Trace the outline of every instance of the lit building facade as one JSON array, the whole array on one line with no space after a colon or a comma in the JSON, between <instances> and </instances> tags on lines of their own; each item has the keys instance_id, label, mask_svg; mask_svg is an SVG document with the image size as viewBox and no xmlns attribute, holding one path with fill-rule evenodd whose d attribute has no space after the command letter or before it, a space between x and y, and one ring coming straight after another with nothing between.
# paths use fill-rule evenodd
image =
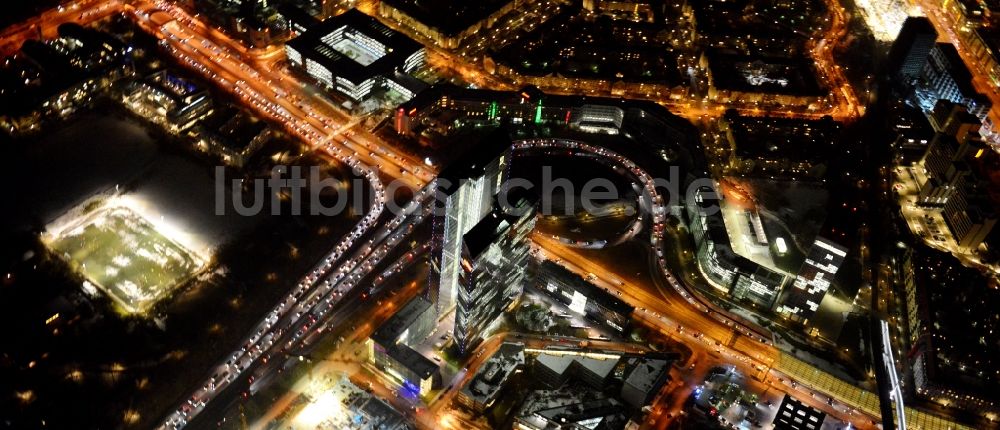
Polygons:
<instances>
[{"instance_id":1,"label":"lit building facade","mask_svg":"<svg viewBox=\"0 0 1000 430\"><path fill-rule=\"evenodd\" d=\"M937 43L929 52L926 63L921 73L915 95L918 101L925 111L931 111L941 98L965 106L968 112L983 120L987 117L992 104L988 98L974 89L972 82L972 76L953 45L945 43Z\"/></svg>"},{"instance_id":2,"label":"lit building facade","mask_svg":"<svg viewBox=\"0 0 1000 430\"><path fill-rule=\"evenodd\" d=\"M499 202L494 204L492 211L462 237L462 248L455 314L454 339L461 355L466 353L486 336L492 325L499 321L503 311L520 296L529 273L530 259L528 237L534 228L537 199L527 193L496 198L509 198L510 208L503 208Z\"/></svg>"},{"instance_id":3,"label":"lit building facade","mask_svg":"<svg viewBox=\"0 0 1000 430\"><path fill-rule=\"evenodd\" d=\"M1000 293L991 285L992 281L975 269L964 267L960 261L951 256L923 246L905 249L897 259L902 285L905 289L906 359L912 373L913 387L918 397L946 406L959 408L977 414L1000 414L1000 400L996 388L1000 382L1000 362L991 346L1000 343Z\"/></svg>"},{"instance_id":4,"label":"lit building facade","mask_svg":"<svg viewBox=\"0 0 1000 430\"><path fill-rule=\"evenodd\" d=\"M570 118L570 124L585 131L608 133L609 134L617 134L621 128L624 117L624 110L616 106L597 105L587 104L573 109Z\"/></svg>"},{"instance_id":5,"label":"lit building facade","mask_svg":"<svg viewBox=\"0 0 1000 430\"><path fill-rule=\"evenodd\" d=\"M568 307L572 311L580 315L584 315L622 335L627 334L630 327L631 318L634 308L606 290L600 288L582 278L578 275L551 261L545 261L540 265L536 278L536 284L545 292Z\"/></svg>"},{"instance_id":6,"label":"lit building facade","mask_svg":"<svg viewBox=\"0 0 1000 430\"><path fill-rule=\"evenodd\" d=\"M462 237L491 212L494 197L507 177L511 158L511 140L502 130L490 135L440 173L432 185L436 190L439 199L434 218L432 246L434 245L431 282L428 292L430 301L435 305L439 316L443 315L455 305L461 275Z\"/></svg>"},{"instance_id":7,"label":"lit building facade","mask_svg":"<svg viewBox=\"0 0 1000 430\"><path fill-rule=\"evenodd\" d=\"M432 304L420 296L411 300L374 332L367 342L369 349L369 356L376 368L380 369L406 389L416 394L426 394L441 382L438 365L409 346L425 340L433 330L437 320Z\"/></svg>"},{"instance_id":8,"label":"lit building facade","mask_svg":"<svg viewBox=\"0 0 1000 430\"><path fill-rule=\"evenodd\" d=\"M827 292L833 279L847 255L847 249L823 237L817 237L791 288L788 289L788 293L778 310L795 320L806 322L814 315Z\"/></svg>"},{"instance_id":9,"label":"lit building facade","mask_svg":"<svg viewBox=\"0 0 1000 430\"><path fill-rule=\"evenodd\" d=\"M902 24L901 28L896 36L889 54L889 67L891 72L896 74L905 84L910 85L920 74L927 63L927 59L931 49L936 45L937 33L932 24L926 17L909 17Z\"/></svg>"},{"instance_id":10,"label":"lit building facade","mask_svg":"<svg viewBox=\"0 0 1000 430\"><path fill-rule=\"evenodd\" d=\"M333 90L353 101L358 102L366 99L376 90L390 90L400 94L405 99L410 99L424 86L409 75L424 65L426 55L423 46L403 35L390 29L371 17L353 9L312 27L285 45L285 53L290 65L306 74L325 88Z\"/></svg>"},{"instance_id":11,"label":"lit building facade","mask_svg":"<svg viewBox=\"0 0 1000 430\"><path fill-rule=\"evenodd\" d=\"M695 241L697 262L702 273L713 287L739 300L744 300L767 309L773 308L778 297L788 280L784 274L777 272L736 253L732 248L729 235L717 201L714 201L716 194L710 187L703 187L695 191L693 201L687 204L688 227Z\"/></svg>"}]
</instances>

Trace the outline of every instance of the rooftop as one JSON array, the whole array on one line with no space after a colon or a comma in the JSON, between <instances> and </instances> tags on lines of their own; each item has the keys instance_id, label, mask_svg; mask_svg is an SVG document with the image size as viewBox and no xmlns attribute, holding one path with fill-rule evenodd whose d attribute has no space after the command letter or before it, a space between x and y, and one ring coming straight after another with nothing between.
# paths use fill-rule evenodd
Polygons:
<instances>
[{"instance_id":1,"label":"rooftop","mask_svg":"<svg viewBox=\"0 0 1000 430\"><path fill-rule=\"evenodd\" d=\"M354 8L340 15L329 18L319 24L313 26L304 33L286 44L307 58L314 60L335 73L357 84L371 77L390 74L403 65L408 57L422 49L422 45L403 34L393 30ZM339 39L334 36L343 31L353 31L370 40L360 43L350 38ZM381 47L368 43L372 41L381 44Z\"/></svg>"},{"instance_id":2,"label":"rooftop","mask_svg":"<svg viewBox=\"0 0 1000 430\"><path fill-rule=\"evenodd\" d=\"M509 231L510 227L516 224L521 217L515 213L529 213L538 199L527 193L518 193L518 195L510 194L507 197L511 213L505 213L504 208L499 207L498 203L494 203L494 208L486 217L470 229L463 237L463 242L472 258L477 258L503 235ZM511 191L523 191L521 188Z\"/></svg>"},{"instance_id":3,"label":"rooftop","mask_svg":"<svg viewBox=\"0 0 1000 430\"><path fill-rule=\"evenodd\" d=\"M431 302L419 296L412 299L377 329L371 336L373 341L387 348L391 345L395 344L402 335L427 309L431 307Z\"/></svg>"},{"instance_id":4,"label":"rooftop","mask_svg":"<svg viewBox=\"0 0 1000 430\"><path fill-rule=\"evenodd\" d=\"M438 183L441 191L447 195L454 193L458 188L461 182L467 179L476 178L483 175L487 166L502 156L513 147L507 129L501 128L479 140L476 145L471 145L460 157L452 162L440 172Z\"/></svg>"},{"instance_id":5,"label":"rooftop","mask_svg":"<svg viewBox=\"0 0 1000 430\"><path fill-rule=\"evenodd\" d=\"M578 291L588 299L596 301L606 308L614 312L629 316L634 311L634 307L623 301L616 296L601 288L587 281L583 278L560 265L546 259L542 264L543 270L550 272L571 284L574 289Z\"/></svg>"},{"instance_id":6,"label":"rooftop","mask_svg":"<svg viewBox=\"0 0 1000 430\"><path fill-rule=\"evenodd\" d=\"M800 401L786 394L778 410L773 426L774 430L819 430L822 426L823 421L825 420L826 414L804 404Z\"/></svg>"},{"instance_id":7,"label":"rooftop","mask_svg":"<svg viewBox=\"0 0 1000 430\"><path fill-rule=\"evenodd\" d=\"M525 363L524 350L524 344L505 342L500 347L497 352L484 363L470 382L462 390L462 394L479 403L485 403L501 389L509 376L520 366Z\"/></svg>"},{"instance_id":8,"label":"rooftop","mask_svg":"<svg viewBox=\"0 0 1000 430\"><path fill-rule=\"evenodd\" d=\"M602 359L592 358L576 355L551 354L543 352L539 354L536 360L537 363L546 367L555 373L562 375L574 364L601 378L607 378L619 363L618 357L613 359L609 358Z\"/></svg>"},{"instance_id":9,"label":"rooftop","mask_svg":"<svg viewBox=\"0 0 1000 430\"><path fill-rule=\"evenodd\" d=\"M648 392L656 386L658 381L665 373L669 373L669 368L671 361L663 359L655 359L629 358L630 362L635 361L634 365L624 380L624 384L632 386L644 392Z\"/></svg>"}]
</instances>

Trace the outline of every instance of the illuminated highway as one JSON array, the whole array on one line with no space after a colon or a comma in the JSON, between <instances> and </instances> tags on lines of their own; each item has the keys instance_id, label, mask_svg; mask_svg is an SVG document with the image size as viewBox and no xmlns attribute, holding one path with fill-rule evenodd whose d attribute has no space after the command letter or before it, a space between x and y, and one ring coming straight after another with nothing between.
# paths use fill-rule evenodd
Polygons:
<instances>
[{"instance_id":1,"label":"illuminated highway","mask_svg":"<svg viewBox=\"0 0 1000 430\"><path fill-rule=\"evenodd\" d=\"M45 11L41 15L24 22L7 27L0 34L0 51L4 56L8 56L19 50L22 44L28 39L47 38L55 38L57 27L63 23L72 22L82 25L87 25L105 18L121 11L123 6L121 0L78 0L64 3L58 7Z\"/></svg>"},{"instance_id":2,"label":"illuminated highway","mask_svg":"<svg viewBox=\"0 0 1000 430\"><path fill-rule=\"evenodd\" d=\"M651 263L660 274L653 279L666 279L669 288L656 284L655 289L661 294L655 295L649 292L653 289L628 282L612 268L598 264L584 257L575 249L546 235L535 233L533 237L537 258L551 260L584 277L590 276L596 285L613 292L636 308L636 319L670 337L687 336L685 344L695 348L702 347L704 353L713 356L717 364L738 364L747 375L760 375L777 390L788 392L803 391L813 397L817 395L828 398L828 394L822 394L821 387L798 387L771 369L779 353L759 331L758 327L747 327L715 310L711 309L692 295L667 268L664 259L654 257ZM599 155L607 159L609 164L621 166L643 184L645 193L639 206L652 215L651 246L656 247L661 240L666 210L663 205L663 199L657 191L652 177L630 160L612 151L581 142L558 139L536 139L515 142L515 149L519 151L550 148L559 148ZM840 419L852 422L855 428L869 428L872 419L846 406L836 409L831 403L822 408Z\"/></svg>"}]
</instances>

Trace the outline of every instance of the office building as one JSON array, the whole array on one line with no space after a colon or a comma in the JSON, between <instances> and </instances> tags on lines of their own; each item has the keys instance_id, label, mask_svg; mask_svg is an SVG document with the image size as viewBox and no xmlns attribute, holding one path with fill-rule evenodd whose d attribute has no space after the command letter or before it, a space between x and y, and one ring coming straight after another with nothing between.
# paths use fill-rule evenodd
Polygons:
<instances>
[{"instance_id":1,"label":"office building","mask_svg":"<svg viewBox=\"0 0 1000 430\"><path fill-rule=\"evenodd\" d=\"M892 146L896 162L900 165L909 166L920 161L927 152L930 143L935 135L935 129L928 119L919 108L914 107L903 101L897 101L890 105L888 117L890 121L890 129L896 135Z\"/></svg>"},{"instance_id":2,"label":"office building","mask_svg":"<svg viewBox=\"0 0 1000 430\"><path fill-rule=\"evenodd\" d=\"M459 277L455 316L454 338L460 354L464 354L486 337L491 327L500 320L501 314L522 293L530 262L528 238L535 225L535 207L538 200L530 194L506 195L499 194L491 212L462 236ZM510 207L505 207L500 199L508 199Z\"/></svg>"},{"instance_id":3,"label":"office building","mask_svg":"<svg viewBox=\"0 0 1000 430\"><path fill-rule=\"evenodd\" d=\"M953 137L939 133L931 143L923 160L924 170L927 178L921 186L917 204L924 207L944 207L957 190L961 188L966 179L971 173L968 164L960 158L956 158L957 149L959 145Z\"/></svg>"},{"instance_id":4,"label":"office building","mask_svg":"<svg viewBox=\"0 0 1000 430\"><path fill-rule=\"evenodd\" d=\"M161 70L141 80L132 80L123 85L123 101L126 107L142 117L159 124L176 133L191 128L199 120L206 117L212 110L212 99L204 86L180 76L169 70Z\"/></svg>"},{"instance_id":5,"label":"office building","mask_svg":"<svg viewBox=\"0 0 1000 430\"><path fill-rule=\"evenodd\" d=\"M439 317L455 306L461 271L462 238L492 210L493 198L500 190L500 186L507 178L512 147L511 141L504 131L500 130L479 141L462 156L443 170L434 181L432 185L436 190L439 199L433 222L433 248L432 271L428 293L429 299L435 305Z\"/></svg>"},{"instance_id":6,"label":"office building","mask_svg":"<svg viewBox=\"0 0 1000 430\"><path fill-rule=\"evenodd\" d=\"M620 335L626 335L630 327L631 318L634 308L611 293L589 282L578 275L551 261L546 261L540 264L535 283L540 289L569 308L572 312L586 316Z\"/></svg>"},{"instance_id":7,"label":"office building","mask_svg":"<svg viewBox=\"0 0 1000 430\"><path fill-rule=\"evenodd\" d=\"M792 319L804 322L808 321L814 315L827 292L833 279L847 255L847 249L823 237L817 237L791 288L789 288L785 299L779 308L779 312L789 315Z\"/></svg>"},{"instance_id":8,"label":"office building","mask_svg":"<svg viewBox=\"0 0 1000 430\"><path fill-rule=\"evenodd\" d=\"M918 81L914 95L923 109L928 112L932 111L938 100L944 99L965 106L966 110L981 120L985 120L992 105L988 97L976 91L972 83L972 76L953 45L945 43L937 43L930 51Z\"/></svg>"},{"instance_id":9,"label":"office building","mask_svg":"<svg viewBox=\"0 0 1000 430\"><path fill-rule=\"evenodd\" d=\"M786 394L783 399L781 404L778 409L773 426L774 430L820 430L826 417L825 413L809 406L794 398Z\"/></svg>"},{"instance_id":10,"label":"office building","mask_svg":"<svg viewBox=\"0 0 1000 430\"><path fill-rule=\"evenodd\" d=\"M448 84L435 84L398 108L393 119L394 129L398 135L413 138L419 136L446 136L461 125L534 124L569 128L579 131L625 135L640 145L646 145L663 154L667 153L686 158L703 157L703 152L688 150L699 145L699 132L689 123L655 102L643 100L547 94L530 85L515 91L502 91L464 88Z\"/></svg>"},{"instance_id":11,"label":"office building","mask_svg":"<svg viewBox=\"0 0 1000 430\"><path fill-rule=\"evenodd\" d=\"M286 56L290 65L306 74L325 88L336 92L354 102L359 102L368 99L374 92L382 90L395 93L402 99L409 100L425 86L410 75L424 65L425 52L422 46L408 37L389 28L359 11L353 9L313 26L285 45Z\"/></svg>"},{"instance_id":12,"label":"office building","mask_svg":"<svg viewBox=\"0 0 1000 430\"><path fill-rule=\"evenodd\" d=\"M522 430L548 430L552 429L593 430L618 430L626 428L627 421L624 407L618 400L611 398L600 398L592 400L574 399L563 402L554 399L549 402L538 402L531 405L545 404L526 413L519 414L515 419L515 428Z\"/></svg>"},{"instance_id":13,"label":"office building","mask_svg":"<svg viewBox=\"0 0 1000 430\"><path fill-rule=\"evenodd\" d=\"M956 193L969 189L966 184L980 181L971 166L987 152L987 145L978 138L980 122L965 111L962 106L942 100L936 107L930 119L931 124L938 130L921 162L926 178L921 184L917 204L924 207L941 208L945 207Z\"/></svg>"},{"instance_id":14,"label":"office building","mask_svg":"<svg viewBox=\"0 0 1000 430\"><path fill-rule=\"evenodd\" d=\"M438 365L409 346L422 342L433 331L436 321L436 314L430 302L420 296L411 300L374 332L368 340L369 353L374 365L402 385L406 389L422 395L427 393L441 382Z\"/></svg>"},{"instance_id":15,"label":"office building","mask_svg":"<svg viewBox=\"0 0 1000 430\"><path fill-rule=\"evenodd\" d=\"M490 407L497 399L499 394L511 378L525 363L524 344L505 342L479 369L471 381L465 385L458 394L457 399L459 403L480 413Z\"/></svg>"},{"instance_id":16,"label":"office building","mask_svg":"<svg viewBox=\"0 0 1000 430\"><path fill-rule=\"evenodd\" d=\"M571 379L580 382L594 389L601 390L609 383L621 357L617 355L599 354L592 355L570 354L561 354L558 350L551 353L543 352L536 357L533 368L535 378L544 385L553 388L558 388Z\"/></svg>"},{"instance_id":17,"label":"office building","mask_svg":"<svg viewBox=\"0 0 1000 430\"><path fill-rule=\"evenodd\" d=\"M630 406L636 409L640 409L650 404L666 382L670 380L670 367L674 357L669 360L666 356L662 358L652 357L630 357L625 359L624 377L620 394L623 401Z\"/></svg>"},{"instance_id":18,"label":"office building","mask_svg":"<svg viewBox=\"0 0 1000 430\"><path fill-rule=\"evenodd\" d=\"M913 387L918 397L942 405L976 413L1000 414L1000 396L995 388L1000 385L1000 362L993 346L1000 344L1000 293L994 285L995 280L972 268L964 267L962 262L948 254L919 245L905 250L898 259L906 303L905 322L907 326L903 359L911 369Z\"/></svg>"},{"instance_id":19,"label":"office building","mask_svg":"<svg viewBox=\"0 0 1000 430\"><path fill-rule=\"evenodd\" d=\"M287 23L290 30L296 35L300 35L305 33L310 29L320 24L322 22L311 13L303 8L290 3L284 3L277 6L277 10L280 15Z\"/></svg>"},{"instance_id":20,"label":"office building","mask_svg":"<svg viewBox=\"0 0 1000 430\"><path fill-rule=\"evenodd\" d=\"M904 22L898 36L892 46L889 55L889 70L906 85L912 85L913 81L918 78L927 62L928 55L936 43L937 33L930 21L925 17L909 17Z\"/></svg>"},{"instance_id":21,"label":"office building","mask_svg":"<svg viewBox=\"0 0 1000 430\"><path fill-rule=\"evenodd\" d=\"M694 200L687 203L688 227L692 234L696 248L696 257L699 268L713 287L735 298L769 309L774 306L778 297L788 280L788 275L753 261L735 252L720 207L720 201L714 199L715 191L709 187L703 187L695 191Z\"/></svg>"},{"instance_id":22,"label":"office building","mask_svg":"<svg viewBox=\"0 0 1000 430\"><path fill-rule=\"evenodd\" d=\"M978 248L984 241L996 224L998 217L984 183L967 181L962 184L960 189L947 201L942 210L942 216L954 239L959 248L969 250Z\"/></svg>"},{"instance_id":23,"label":"office building","mask_svg":"<svg viewBox=\"0 0 1000 430\"><path fill-rule=\"evenodd\" d=\"M572 109L570 117L570 124L575 127L588 132L597 132L611 134L617 134L621 128L625 113L623 109L617 106L585 104Z\"/></svg>"}]
</instances>

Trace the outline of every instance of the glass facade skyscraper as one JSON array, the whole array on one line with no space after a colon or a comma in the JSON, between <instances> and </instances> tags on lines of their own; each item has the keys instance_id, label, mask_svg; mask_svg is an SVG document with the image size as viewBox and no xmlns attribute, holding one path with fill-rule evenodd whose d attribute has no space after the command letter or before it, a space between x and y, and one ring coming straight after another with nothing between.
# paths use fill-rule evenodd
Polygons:
<instances>
[{"instance_id":1,"label":"glass facade skyscraper","mask_svg":"<svg viewBox=\"0 0 1000 430\"><path fill-rule=\"evenodd\" d=\"M465 155L445 169L435 180L435 187L439 201L434 220L433 237L434 255L428 293L430 301L436 306L439 317L448 312L455 304L461 269L462 237L491 212L493 198L507 177L510 159L511 143L505 132L501 130L480 142Z\"/></svg>"},{"instance_id":2,"label":"glass facade skyscraper","mask_svg":"<svg viewBox=\"0 0 1000 430\"><path fill-rule=\"evenodd\" d=\"M460 267L455 316L454 337L460 353L464 354L486 336L491 325L500 320L501 313L521 294L530 262L528 238L535 225L535 199L527 194L509 198L510 208L503 208L495 202L491 212L462 237Z\"/></svg>"}]
</instances>

